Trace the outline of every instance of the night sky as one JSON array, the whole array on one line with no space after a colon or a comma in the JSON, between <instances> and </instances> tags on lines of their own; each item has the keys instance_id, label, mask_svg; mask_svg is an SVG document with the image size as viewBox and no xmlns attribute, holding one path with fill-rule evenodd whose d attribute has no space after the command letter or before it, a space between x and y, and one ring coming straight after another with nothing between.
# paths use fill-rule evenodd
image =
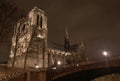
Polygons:
<instances>
[{"instance_id":1,"label":"night sky","mask_svg":"<svg viewBox=\"0 0 120 81\"><path fill-rule=\"evenodd\" d=\"M120 1L118 0L13 0L16 5L20 8L25 10L26 14L30 10L35 6L39 7L40 8L45 11L48 18L48 41L55 42L63 45L65 33L65 29L67 26L71 43L72 44L73 44L80 41L84 41L86 47L87 55L95 58L98 58L102 56L102 50L106 50L110 52L111 56L118 55L120 54L120 50L119 52L120 46L120 36L119 38L120 32Z\"/></svg>"}]
</instances>

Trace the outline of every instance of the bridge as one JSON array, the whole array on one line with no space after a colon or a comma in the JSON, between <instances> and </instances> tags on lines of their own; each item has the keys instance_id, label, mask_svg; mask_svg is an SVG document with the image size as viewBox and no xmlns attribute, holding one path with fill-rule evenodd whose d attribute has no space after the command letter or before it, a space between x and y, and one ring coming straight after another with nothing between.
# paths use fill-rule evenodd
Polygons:
<instances>
[{"instance_id":1,"label":"bridge","mask_svg":"<svg viewBox=\"0 0 120 81\"><path fill-rule=\"evenodd\" d=\"M115 57L113 58L108 58L107 60L103 59L105 60L89 61L88 61L80 63L76 63L68 65L66 65L62 66L62 65L54 67L44 68L32 68L28 70L19 69L13 68L10 69L9 67L5 68L4 73L3 70L0 70L0 81L6 80L11 81L40 81L73 81L78 80L87 81L91 81L91 80L96 78L102 76L115 73L120 73L120 57Z\"/></svg>"},{"instance_id":2,"label":"bridge","mask_svg":"<svg viewBox=\"0 0 120 81\"><path fill-rule=\"evenodd\" d=\"M90 61L86 62L88 61L82 63L65 66L56 68L57 69L52 68L54 69L47 69L46 73L47 75L46 74L47 78L47 81L69 81L67 80L71 81L78 80L89 81L95 78L109 74L115 73L119 73L120 71L120 58L118 57L114 58L110 58L106 60L100 61Z\"/></svg>"}]
</instances>

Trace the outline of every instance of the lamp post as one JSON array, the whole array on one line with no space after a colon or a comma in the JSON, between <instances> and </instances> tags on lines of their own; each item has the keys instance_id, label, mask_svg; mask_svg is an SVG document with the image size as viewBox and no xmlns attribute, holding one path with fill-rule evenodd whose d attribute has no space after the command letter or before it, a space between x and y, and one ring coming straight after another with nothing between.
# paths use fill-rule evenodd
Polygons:
<instances>
[{"instance_id":1,"label":"lamp post","mask_svg":"<svg viewBox=\"0 0 120 81\"><path fill-rule=\"evenodd\" d=\"M108 66L108 61L107 56L108 58L108 52L107 51L103 51L103 54L105 58L105 63L107 68Z\"/></svg>"}]
</instances>

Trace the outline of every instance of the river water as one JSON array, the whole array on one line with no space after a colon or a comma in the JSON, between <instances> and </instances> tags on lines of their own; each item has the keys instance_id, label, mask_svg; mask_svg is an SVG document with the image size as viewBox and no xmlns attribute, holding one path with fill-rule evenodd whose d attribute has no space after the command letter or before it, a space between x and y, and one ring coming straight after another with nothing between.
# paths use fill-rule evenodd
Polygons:
<instances>
[{"instance_id":1,"label":"river water","mask_svg":"<svg viewBox=\"0 0 120 81\"><path fill-rule=\"evenodd\" d=\"M91 81L120 81L120 74L118 73L114 74L112 74L101 77L97 78Z\"/></svg>"}]
</instances>

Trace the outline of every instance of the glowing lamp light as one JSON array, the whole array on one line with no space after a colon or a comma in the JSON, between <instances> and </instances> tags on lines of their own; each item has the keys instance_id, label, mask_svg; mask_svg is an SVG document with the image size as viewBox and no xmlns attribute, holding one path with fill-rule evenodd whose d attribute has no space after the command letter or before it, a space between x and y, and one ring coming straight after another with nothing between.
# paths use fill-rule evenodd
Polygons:
<instances>
[{"instance_id":1,"label":"glowing lamp light","mask_svg":"<svg viewBox=\"0 0 120 81\"><path fill-rule=\"evenodd\" d=\"M78 67L79 65L80 64L75 65Z\"/></svg>"},{"instance_id":2,"label":"glowing lamp light","mask_svg":"<svg viewBox=\"0 0 120 81\"><path fill-rule=\"evenodd\" d=\"M38 64L37 66L36 64L35 68L39 68Z\"/></svg>"},{"instance_id":3,"label":"glowing lamp light","mask_svg":"<svg viewBox=\"0 0 120 81\"><path fill-rule=\"evenodd\" d=\"M59 61L56 63L59 65L61 65L61 62Z\"/></svg>"},{"instance_id":4,"label":"glowing lamp light","mask_svg":"<svg viewBox=\"0 0 120 81\"><path fill-rule=\"evenodd\" d=\"M53 67L53 70L56 70L56 67Z\"/></svg>"},{"instance_id":5,"label":"glowing lamp light","mask_svg":"<svg viewBox=\"0 0 120 81\"><path fill-rule=\"evenodd\" d=\"M104 51L103 50L103 55L106 56L108 55L108 52Z\"/></svg>"}]
</instances>

